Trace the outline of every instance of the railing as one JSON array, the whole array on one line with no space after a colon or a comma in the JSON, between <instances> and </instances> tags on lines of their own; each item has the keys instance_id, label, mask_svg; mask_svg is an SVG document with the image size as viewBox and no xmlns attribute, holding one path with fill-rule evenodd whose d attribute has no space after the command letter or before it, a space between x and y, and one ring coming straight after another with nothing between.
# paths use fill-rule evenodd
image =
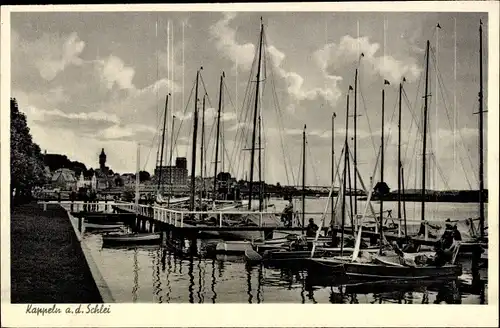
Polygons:
<instances>
[{"instance_id":1,"label":"railing","mask_svg":"<svg viewBox=\"0 0 500 328\"><path fill-rule=\"evenodd\" d=\"M41 201L37 203L44 205L43 206L44 211L47 210L47 205L61 205L67 208L74 212L95 206L95 210L107 212L111 210L113 205L123 210L147 217L151 217L155 220L181 228L190 225L185 222L185 218L191 217L201 219L202 215L206 215L217 218L219 228L223 226L224 216L239 215L258 215L259 219L257 223L259 227L275 227L280 225L269 225L264 222L263 218L270 215L274 216L275 222L279 221L275 216L282 213L273 212L235 211L186 211L141 204L137 205L133 203L121 201L102 201L93 203L81 201L56 201ZM444 221L434 220L406 219L407 227L411 227L420 226L423 222L425 231L424 237L426 241L429 239L429 225L435 224L442 225ZM355 231L361 225L365 227L369 225L373 224L375 232L378 233L379 229L378 220L371 217L362 218L359 214L354 221L355 227ZM384 218L384 222L391 221L396 225L397 233L397 237L404 237L404 219L387 217L389 218ZM314 213L305 213L309 215ZM455 220L451 223L459 221Z\"/></svg>"},{"instance_id":2,"label":"railing","mask_svg":"<svg viewBox=\"0 0 500 328\"><path fill-rule=\"evenodd\" d=\"M40 201L37 203L43 205L43 210L46 211L48 205L60 205L68 209L73 212L84 211L101 211L108 212L112 210L112 206L115 206L123 204L121 202L111 201L100 201L96 202L80 201L59 201L55 200L53 201Z\"/></svg>"}]
</instances>

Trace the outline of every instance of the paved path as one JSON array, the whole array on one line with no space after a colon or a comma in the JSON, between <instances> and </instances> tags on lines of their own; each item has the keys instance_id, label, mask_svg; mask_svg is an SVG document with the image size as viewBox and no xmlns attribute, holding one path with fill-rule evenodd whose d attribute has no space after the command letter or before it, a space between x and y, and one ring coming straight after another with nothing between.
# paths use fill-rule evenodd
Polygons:
<instances>
[{"instance_id":1,"label":"paved path","mask_svg":"<svg viewBox=\"0 0 500 328\"><path fill-rule=\"evenodd\" d=\"M30 203L11 209L11 303L101 303L102 300L72 226L65 211L60 206L49 206L46 212L42 211L41 205Z\"/></svg>"}]
</instances>

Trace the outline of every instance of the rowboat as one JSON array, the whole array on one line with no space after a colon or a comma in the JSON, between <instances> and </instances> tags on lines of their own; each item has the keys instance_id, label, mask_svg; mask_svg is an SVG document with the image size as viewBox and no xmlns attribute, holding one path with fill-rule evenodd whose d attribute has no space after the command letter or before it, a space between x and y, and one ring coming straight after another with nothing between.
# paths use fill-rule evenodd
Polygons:
<instances>
[{"instance_id":1,"label":"rowboat","mask_svg":"<svg viewBox=\"0 0 500 328\"><path fill-rule=\"evenodd\" d=\"M328 271L342 263L347 277L362 278L369 280L384 279L407 279L411 280L420 279L426 279L438 277L459 277L462 273L462 268L460 265L448 264L439 267L431 265L427 266L417 267L406 266L401 264L387 262L383 263L370 262L366 263L358 262L353 262L350 257L333 257L329 258L313 258L309 259L316 269Z\"/></svg>"},{"instance_id":2,"label":"rowboat","mask_svg":"<svg viewBox=\"0 0 500 328\"><path fill-rule=\"evenodd\" d=\"M85 225L85 229L87 230L91 229L108 230L119 229L124 225L120 223L116 224L105 224L91 223L87 223L86 221Z\"/></svg>"},{"instance_id":3,"label":"rowboat","mask_svg":"<svg viewBox=\"0 0 500 328\"><path fill-rule=\"evenodd\" d=\"M161 234L157 233L133 233L129 234L110 234L102 236L103 244L144 244L159 243L161 240Z\"/></svg>"}]
</instances>

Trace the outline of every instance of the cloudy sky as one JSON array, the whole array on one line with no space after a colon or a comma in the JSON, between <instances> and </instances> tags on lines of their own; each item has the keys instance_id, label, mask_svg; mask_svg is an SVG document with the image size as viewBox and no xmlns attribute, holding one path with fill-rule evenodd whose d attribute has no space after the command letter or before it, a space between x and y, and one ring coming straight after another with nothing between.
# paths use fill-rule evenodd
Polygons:
<instances>
[{"instance_id":1,"label":"cloudy sky","mask_svg":"<svg viewBox=\"0 0 500 328\"><path fill-rule=\"evenodd\" d=\"M391 83L385 86L385 134L386 138L385 179L392 188L397 187L397 117L398 85L405 76L402 126L403 158L407 188L420 187L421 137L417 129L422 119L426 40L430 40L431 49L429 79L429 137L430 187L440 189L477 188L478 137L477 122L479 79L479 19L483 20L484 40L488 40L488 14L468 13L376 13L334 12L310 13L272 12L131 12L113 13L13 13L11 17L12 95L26 114L35 141L49 153L60 153L96 168L101 147L106 150L109 167L118 172L134 172L136 165L136 144L141 143L141 168L152 172L157 158L159 127L167 93L171 93L167 127L175 113L175 156L191 157L191 136L194 105L192 92L197 70L202 66L199 94L200 103L206 91L206 114L207 170L213 171L214 119L218 101L220 74L225 71L223 131L225 169L242 179L249 171L249 151L241 150L250 147L249 125L256 77L252 65L258 44L261 15L265 28L265 69L261 91L263 134L263 175L270 183L297 184L300 174L302 127L307 124L307 185L326 185L330 182L332 113L336 112L335 127L335 151L338 160L344 142L347 92L349 85L354 85L354 71L359 68L358 105L358 168L365 181L373 174L381 133L381 94L385 79ZM488 43L484 41L484 75L487 82ZM355 105L351 91L350 116ZM170 148L170 127L166 143ZM353 125L351 116L349 132Z\"/></svg>"}]
</instances>

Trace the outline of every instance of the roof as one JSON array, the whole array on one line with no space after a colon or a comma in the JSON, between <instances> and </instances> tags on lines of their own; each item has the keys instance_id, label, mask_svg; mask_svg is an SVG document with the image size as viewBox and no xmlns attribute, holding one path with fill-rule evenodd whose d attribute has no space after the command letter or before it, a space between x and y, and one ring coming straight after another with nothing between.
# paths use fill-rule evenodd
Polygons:
<instances>
[{"instance_id":1,"label":"roof","mask_svg":"<svg viewBox=\"0 0 500 328\"><path fill-rule=\"evenodd\" d=\"M52 182L54 182L60 179L60 178L65 182L74 182L78 181L76 179L73 171L69 169L63 168L56 170L54 174L51 179Z\"/></svg>"}]
</instances>

